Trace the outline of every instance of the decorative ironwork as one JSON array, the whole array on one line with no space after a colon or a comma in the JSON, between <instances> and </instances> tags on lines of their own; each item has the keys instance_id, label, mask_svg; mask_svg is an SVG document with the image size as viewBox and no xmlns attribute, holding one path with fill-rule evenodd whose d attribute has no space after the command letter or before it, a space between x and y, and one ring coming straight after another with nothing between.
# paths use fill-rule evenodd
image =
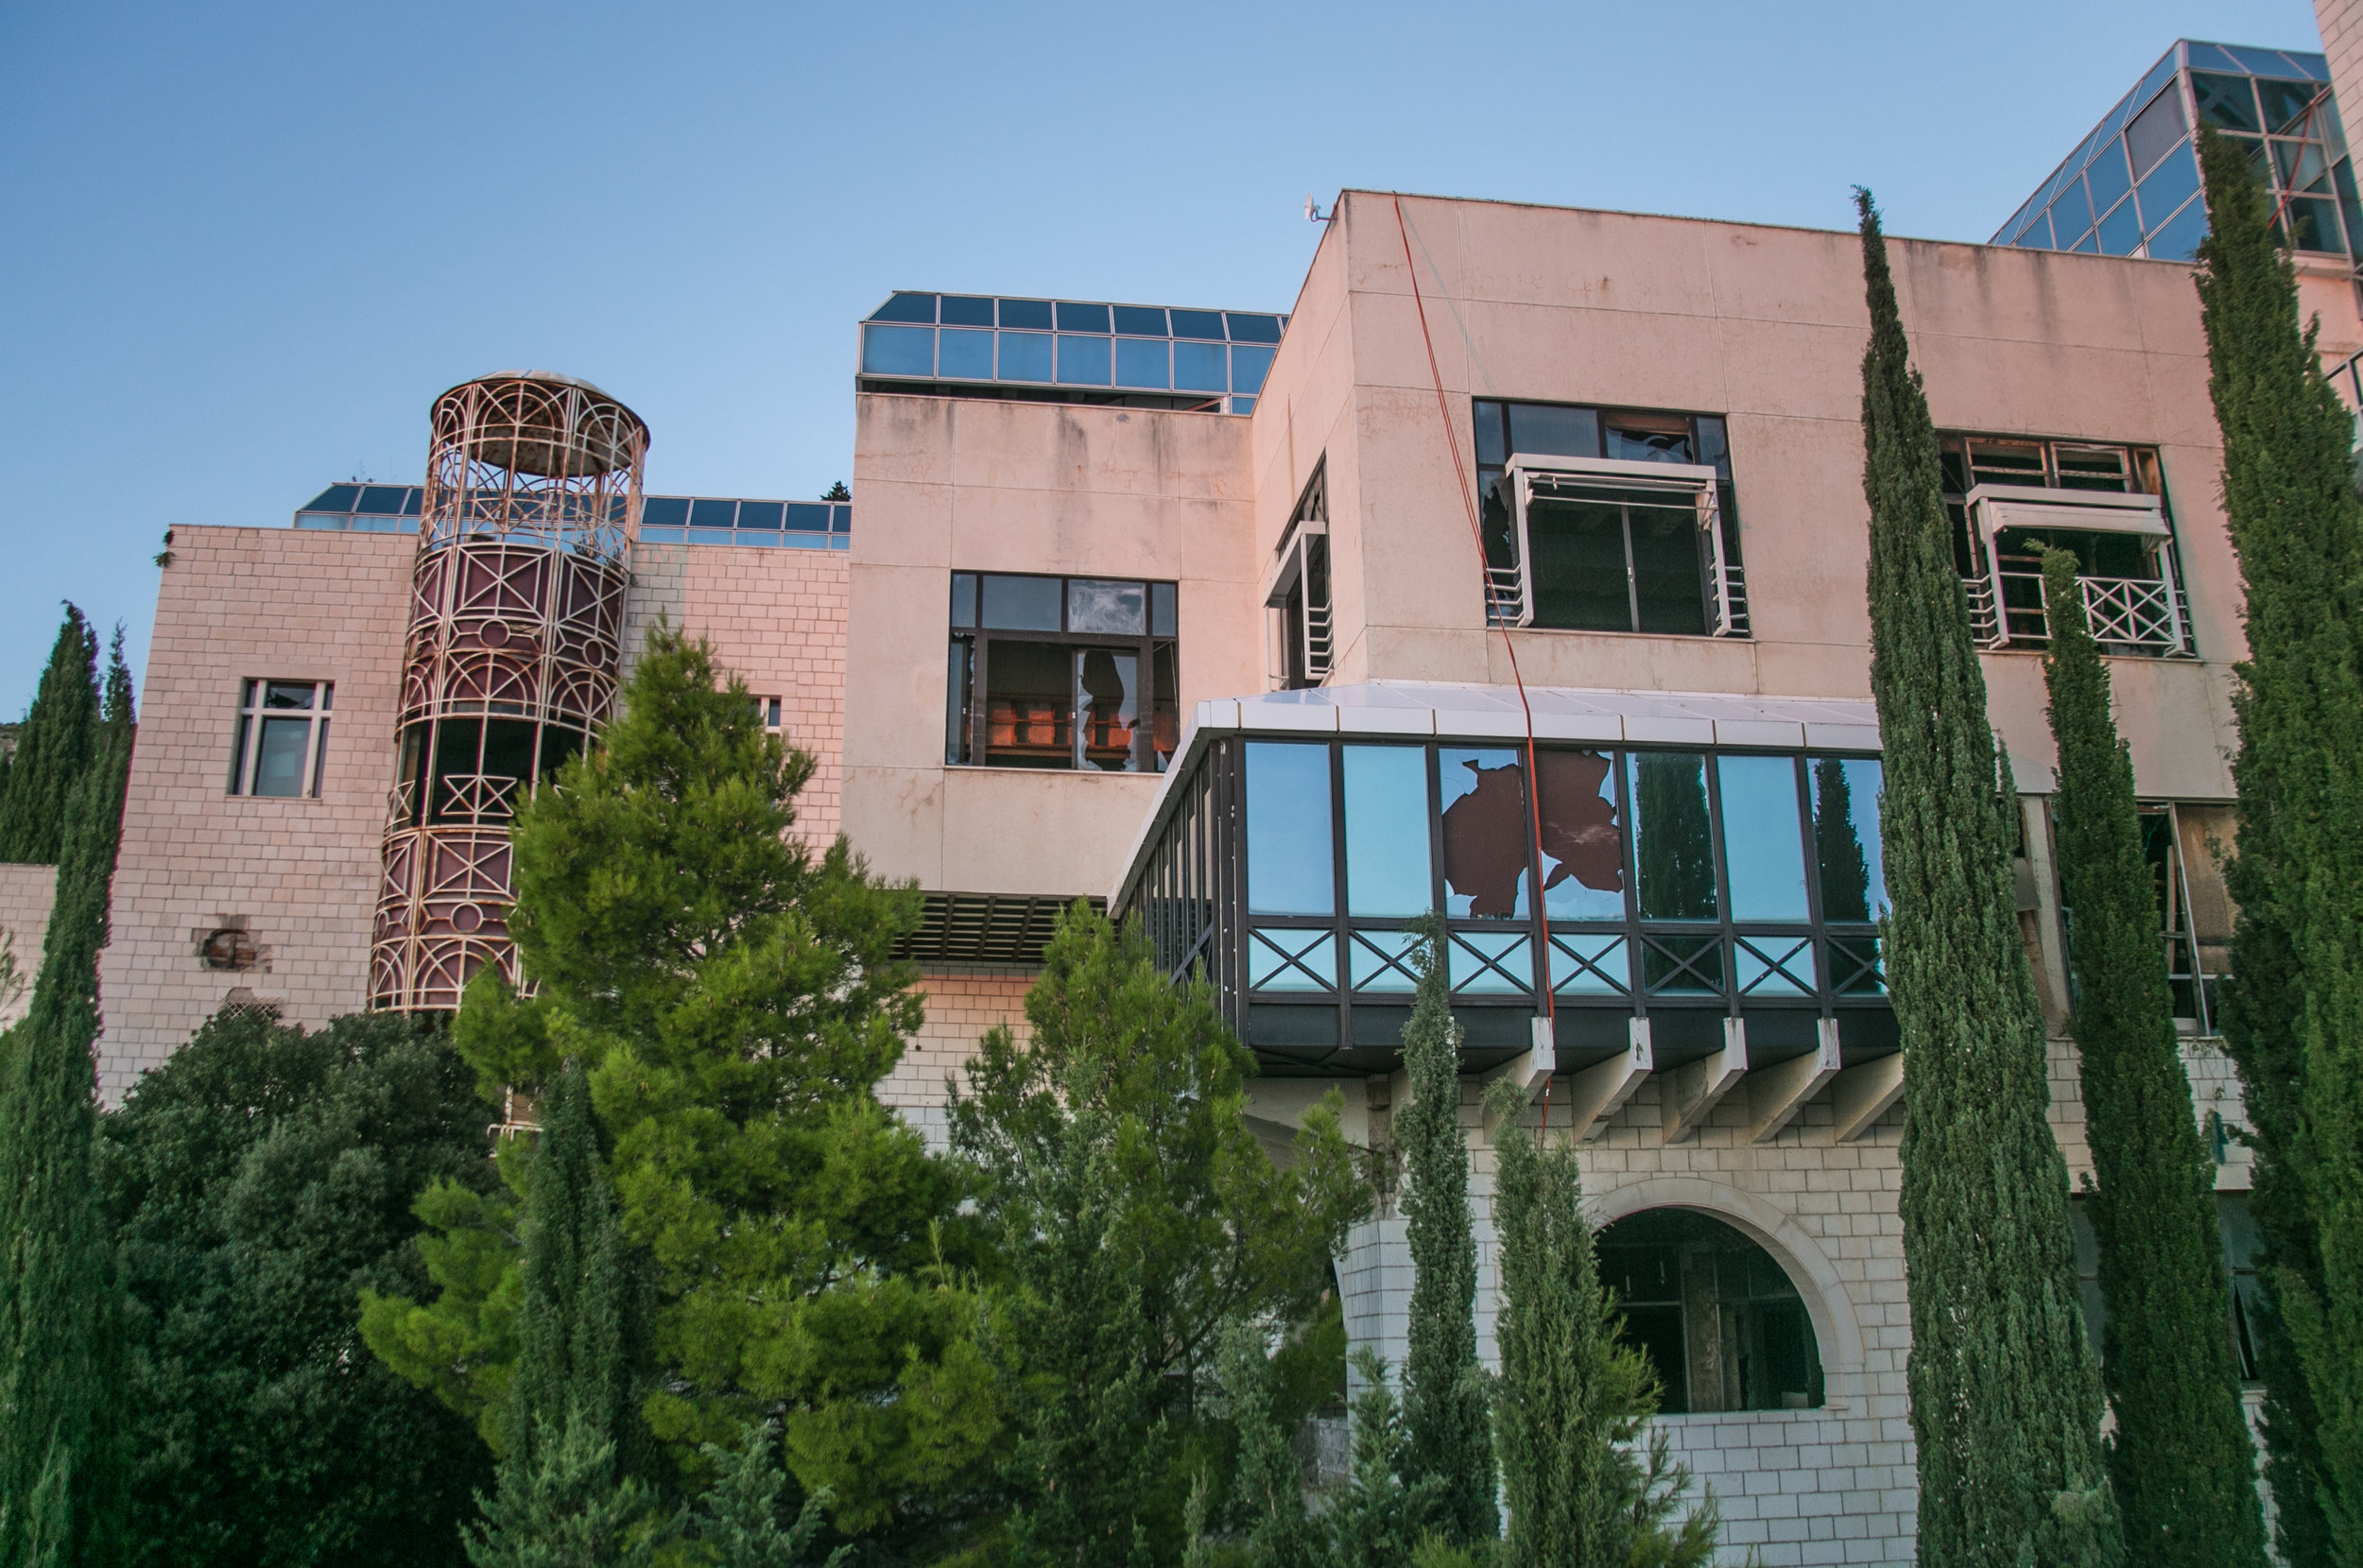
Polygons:
<instances>
[{"instance_id":1,"label":"decorative ironwork","mask_svg":"<svg viewBox=\"0 0 2363 1568\"><path fill-rule=\"evenodd\" d=\"M399 767L390 796L371 958L371 1006L405 1009L455 1008L467 983L489 963L518 980L508 925L514 891L508 823L532 784L578 750L608 717L617 691L630 545L637 534L648 430L634 412L587 383L544 371L500 372L455 387L436 401L401 690Z\"/></svg>"}]
</instances>

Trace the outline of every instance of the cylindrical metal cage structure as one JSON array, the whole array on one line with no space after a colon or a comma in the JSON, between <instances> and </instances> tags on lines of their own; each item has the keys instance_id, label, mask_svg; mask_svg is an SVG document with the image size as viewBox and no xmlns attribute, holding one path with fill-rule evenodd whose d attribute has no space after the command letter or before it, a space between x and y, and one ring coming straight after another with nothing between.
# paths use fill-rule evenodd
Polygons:
<instances>
[{"instance_id":1,"label":"cylindrical metal cage structure","mask_svg":"<svg viewBox=\"0 0 2363 1568\"><path fill-rule=\"evenodd\" d=\"M587 743L608 717L616 695L630 545L638 531L647 427L630 408L587 383L547 371L485 375L450 389L436 401L404 664L395 781L390 796L372 944L371 1006L404 1010L456 1008L465 986L487 963L518 979L508 918L515 899L509 828L518 801Z\"/></svg>"}]
</instances>

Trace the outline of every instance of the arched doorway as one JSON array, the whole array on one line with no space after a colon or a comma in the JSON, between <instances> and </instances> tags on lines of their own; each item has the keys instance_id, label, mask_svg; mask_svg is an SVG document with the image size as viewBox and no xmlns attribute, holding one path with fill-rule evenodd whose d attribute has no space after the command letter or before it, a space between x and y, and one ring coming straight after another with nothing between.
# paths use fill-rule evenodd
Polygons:
<instances>
[{"instance_id":1,"label":"arched doorway","mask_svg":"<svg viewBox=\"0 0 2363 1568\"><path fill-rule=\"evenodd\" d=\"M1731 1225L1695 1209L1661 1208L1631 1215L1602 1229L1595 1237L1601 1282L1613 1291L1625 1322L1625 1338L1648 1355L1663 1385L1662 1414L1816 1408L1825 1402L1821 1358L1808 1308L1786 1271L1763 1247Z\"/></svg>"}]
</instances>

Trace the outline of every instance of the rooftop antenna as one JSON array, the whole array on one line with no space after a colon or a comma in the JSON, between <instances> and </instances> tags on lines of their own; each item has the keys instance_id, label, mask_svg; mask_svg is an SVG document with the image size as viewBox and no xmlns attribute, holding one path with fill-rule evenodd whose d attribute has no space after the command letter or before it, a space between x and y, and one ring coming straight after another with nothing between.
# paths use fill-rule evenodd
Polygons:
<instances>
[{"instance_id":1,"label":"rooftop antenna","mask_svg":"<svg viewBox=\"0 0 2363 1568\"><path fill-rule=\"evenodd\" d=\"M1329 213L1323 213L1316 201L1312 194L1307 193L1304 202L1304 215L1308 222L1329 223L1334 220L1336 214L1336 206L1333 201Z\"/></svg>"}]
</instances>

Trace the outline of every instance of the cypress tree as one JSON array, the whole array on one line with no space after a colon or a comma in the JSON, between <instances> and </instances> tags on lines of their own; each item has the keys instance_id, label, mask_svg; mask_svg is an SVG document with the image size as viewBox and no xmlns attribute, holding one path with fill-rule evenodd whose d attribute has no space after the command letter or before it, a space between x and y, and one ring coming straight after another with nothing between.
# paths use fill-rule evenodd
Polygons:
<instances>
[{"instance_id":1,"label":"cypress tree","mask_svg":"<svg viewBox=\"0 0 2363 1568\"><path fill-rule=\"evenodd\" d=\"M2117 1420L2108 1459L2130 1563L2139 1568L2265 1567L2265 1535L2228 1323L2231 1302L2220 1256L2212 1165L2199 1132L2188 1081L2180 1059L2152 876L2142 850L2131 758L2111 717L2109 678L2086 620L2072 554L2051 550L2044 561L2050 640L2044 666L2059 764L2054 822L2065 903L2073 916L2070 959L2077 991L2072 1019L2096 1186L2087 1195L2104 1304L2102 1377Z\"/></svg>"},{"instance_id":2,"label":"cypress tree","mask_svg":"<svg viewBox=\"0 0 2363 1568\"><path fill-rule=\"evenodd\" d=\"M2275 244L2269 204L2236 146L2202 131L2201 161L2211 224L2197 280L2211 364L2211 392L2223 439L2223 498L2244 584L2248 660L2238 667L2237 852L2227 877L2239 909L2224 1022L2227 1046L2240 1071L2255 1162L2253 1207L2264 1252L2258 1273L2278 1311L2256 1324L2267 1387L2268 1474L2275 1491L2282 1550L2295 1563L2363 1560L2363 782L2354 763L2363 745L2363 512L2353 487L2352 420L2319 367L2311 329L2301 329L2293 267Z\"/></svg>"},{"instance_id":3,"label":"cypress tree","mask_svg":"<svg viewBox=\"0 0 2363 1568\"><path fill-rule=\"evenodd\" d=\"M1458 1122L1458 1030L1450 1014L1446 928L1440 915L1428 914L1412 925L1424 941L1416 961L1420 974L1413 1010L1403 1035L1411 1102L1393 1121L1406 1159L1405 1209L1413 1272L1404 1384L1406 1474L1441 1478L1431 1519L1438 1533L1455 1544L1492 1540L1500 1533L1484 1370L1478 1363L1475 1314L1476 1254L1469 1205L1469 1158Z\"/></svg>"},{"instance_id":4,"label":"cypress tree","mask_svg":"<svg viewBox=\"0 0 2363 1568\"><path fill-rule=\"evenodd\" d=\"M2111 1563L2122 1554L2100 1447L2101 1388L2080 1317L2068 1220L2065 1164L2046 1122L2045 1033L2015 916L2009 780L1987 721L1984 684L1951 551L1935 435L1920 376L1911 367L1876 212L1868 192L1857 192L1871 332L1864 362L1865 491L1871 516L1869 581L1873 687L1884 742L1884 864L1893 908L1886 935L1886 974L1906 1060L1901 1207L1912 1336L1906 1377L1918 1458L1918 1559L1924 1565Z\"/></svg>"},{"instance_id":5,"label":"cypress tree","mask_svg":"<svg viewBox=\"0 0 2363 1568\"><path fill-rule=\"evenodd\" d=\"M27 1568L110 1563L119 1559L125 1475L120 1421L121 1314L112 1249L95 1199L95 1041L99 1026L97 960L103 943L129 756L129 683L118 695L115 722L71 788L54 905L28 1014L0 1041L0 1561ZM74 614L69 662L89 652L86 630ZM50 717L72 705L61 698Z\"/></svg>"},{"instance_id":6,"label":"cypress tree","mask_svg":"<svg viewBox=\"0 0 2363 1568\"><path fill-rule=\"evenodd\" d=\"M60 858L74 791L97 752L100 716L96 636L78 608L69 603L33 702L19 732L16 750L0 786L0 862L55 864Z\"/></svg>"}]
</instances>

